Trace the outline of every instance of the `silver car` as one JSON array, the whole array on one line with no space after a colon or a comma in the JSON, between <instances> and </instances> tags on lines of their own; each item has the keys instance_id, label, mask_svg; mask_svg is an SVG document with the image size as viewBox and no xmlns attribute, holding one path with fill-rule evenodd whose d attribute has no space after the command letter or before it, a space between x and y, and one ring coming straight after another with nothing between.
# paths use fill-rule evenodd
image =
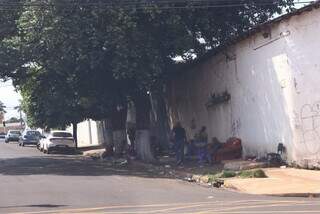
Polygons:
<instances>
[{"instance_id":1,"label":"silver car","mask_svg":"<svg viewBox=\"0 0 320 214\"><path fill-rule=\"evenodd\" d=\"M5 138L5 143L10 143L8 142L14 141L18 142L20 140L21 132L18 130L9 130Z\"/></svg>"},{"instance_id":2,"label":"silver car","mask_svg":"<svg viewBox=\"0 0 320 214\"><path fill-rule=\"evenodd\" d=\"M20 138L19 142L19 146L32 145L37 145L39 143L41 136L40 132L35 130L26 130L26 132L25 130Z\"/></svg>"}]
</instances>

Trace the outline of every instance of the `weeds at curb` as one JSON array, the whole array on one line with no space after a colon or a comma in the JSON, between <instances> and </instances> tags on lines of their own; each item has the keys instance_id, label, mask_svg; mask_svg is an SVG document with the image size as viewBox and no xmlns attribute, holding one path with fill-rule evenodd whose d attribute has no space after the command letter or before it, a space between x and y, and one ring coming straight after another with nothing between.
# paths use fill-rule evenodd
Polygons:
<instances>
[{"instance_id":1,"label":"weeds at curb","mask_svg":"<svg viewBox=\"0 0 320 214\"><path fill-rule=\"evenodd\" d=\"M237 172L233 171L222 171L221 173L213 174L207 174L208 180L208 182L213 182L226 178L231 178L235 177L244 178L267 178L267 177L265 173L262 169L256 169L254 170L245 170Z\"/></svg>"},{"instance_id":2,"label":"weeds at curb","mask_svg":"<svg viewBox=\"0 0 320 214\"><path fill-rule=\"evenodd\" d=\"M265 173L262 169L258 169L254 170L250 170L240 171L238 174L239 177L242 178L267 178L266 174Z\"/></svg>"}]
</instances>

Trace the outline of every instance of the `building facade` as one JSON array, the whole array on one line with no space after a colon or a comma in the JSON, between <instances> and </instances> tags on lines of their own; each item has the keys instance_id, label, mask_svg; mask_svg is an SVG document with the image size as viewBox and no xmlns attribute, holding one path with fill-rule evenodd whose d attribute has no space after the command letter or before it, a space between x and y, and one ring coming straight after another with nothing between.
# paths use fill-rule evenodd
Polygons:
<instances>
[{"instance_id":1,"label":"building facade","mask_svg":"<svg viewBox=\"0 0 320 214\"><path fill-rule=\"evenodd\" d=\"M224 141L233 136L241 138L243 143L244 155L254 155L263 156L270 152L276 152L278 143L283 143L286 148L288 162L295 162L300 165L307 166L318 165L320 161L320 44L320 11L318 2L291 14L279 18L257 28L244 37L240 38L232 45L222 50L218 53L189 67L181 72L168 86L168 109L172 123L179 121L185 126L190 138L203 125L207 127L210 139L217 137L220 141Z\"/></svg>"}]
</instances>

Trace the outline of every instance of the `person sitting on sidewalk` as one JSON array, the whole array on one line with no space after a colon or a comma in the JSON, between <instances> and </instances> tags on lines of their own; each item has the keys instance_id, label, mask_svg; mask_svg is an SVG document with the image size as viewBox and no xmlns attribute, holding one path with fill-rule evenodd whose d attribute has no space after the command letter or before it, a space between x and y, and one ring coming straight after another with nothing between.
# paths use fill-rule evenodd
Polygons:
<instances>
[{"instance_id":1,"label":"person sitting on sidewalk","mask_svg":"<svg viewBox=\"0 0 320 214\"><path fill-rule=\"evenodd\" d=\"M199 132L195 137L195 144L197 148L198 154L198 160L199 164L203 164L208 161L207 151L208 135L206 131L206 127L204 125Z\"/></svg>"},{"instance_id":2,"label":"person sitting on sidewalk","mask_svg":"<svg viewBox=\"0 0 320 214\"><path fill-rule=\"evenodd\" d=\"M213 141L209 144L208 145L208 150L207 157L208 155L208 160L211 165L214 164L215 160L215 157L218 151L223 147L223 143L219 142L219 140L215 137L211 140Z\"/></svg>"}]
</instances>

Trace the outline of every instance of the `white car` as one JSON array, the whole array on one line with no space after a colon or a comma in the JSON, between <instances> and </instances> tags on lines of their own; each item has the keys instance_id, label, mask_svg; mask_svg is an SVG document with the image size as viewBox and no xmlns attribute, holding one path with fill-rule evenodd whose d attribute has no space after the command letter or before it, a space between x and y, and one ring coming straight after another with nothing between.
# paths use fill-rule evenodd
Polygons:
<instances>
[{"instance_id":1,"label":"white car","mask_svg":"<svg viewBox=\"0 0 320 214\"><path fill-rule=\"evenodd\" d=\"M74 152L75 150L75 144L74 139L71 133L64 131L52 131L47 137L43 137L43 138L40 142L40 151L42 151L45 153L49 154L53 152L53 151L62 152Z\"/></svg>"}]
</instances>

